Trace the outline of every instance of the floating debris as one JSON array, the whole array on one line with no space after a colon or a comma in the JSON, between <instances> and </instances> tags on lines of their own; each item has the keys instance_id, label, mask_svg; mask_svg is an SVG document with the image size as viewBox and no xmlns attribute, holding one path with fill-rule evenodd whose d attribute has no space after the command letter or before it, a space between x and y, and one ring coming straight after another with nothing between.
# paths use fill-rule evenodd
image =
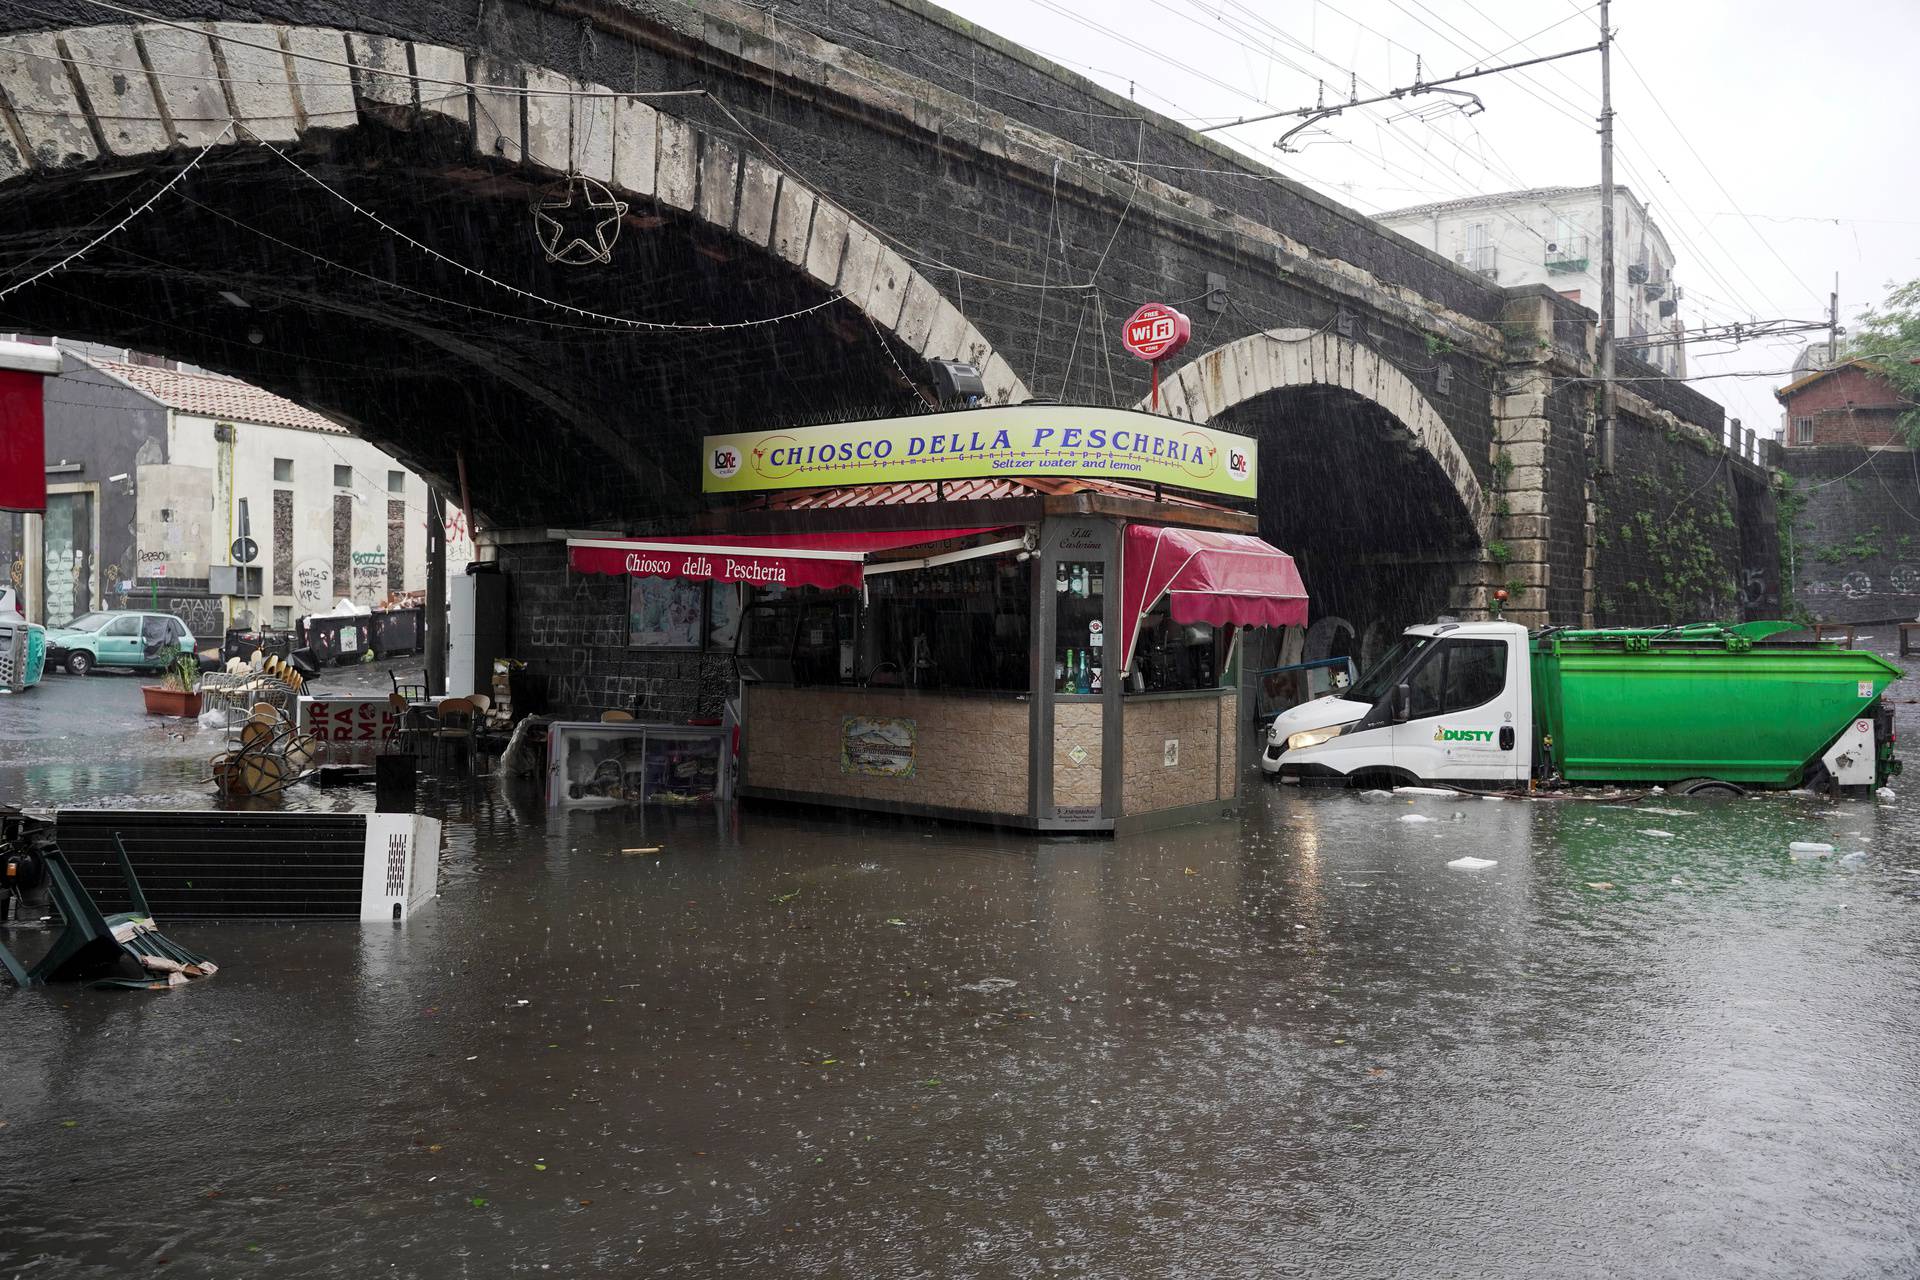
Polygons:
<instances>
[{"instance_id":1,"label":"floating debris","mask_svg":"<svg viewBox=\"0 0 1920 1280\"><path fill-rule=\"evenodd\" d=\"M1471 856L1465 856L1446 863L1447 869L1466 870L1476 870L1490 868L1498 865L1497 860L1487 859Z\"/></svg>"}]
</instances>

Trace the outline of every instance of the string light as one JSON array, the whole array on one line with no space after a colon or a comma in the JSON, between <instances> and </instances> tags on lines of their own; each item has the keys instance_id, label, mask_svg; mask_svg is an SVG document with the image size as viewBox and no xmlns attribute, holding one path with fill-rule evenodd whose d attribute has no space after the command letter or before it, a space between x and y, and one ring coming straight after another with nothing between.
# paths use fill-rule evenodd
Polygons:
<instances>
[{"instance_id":1,"label":"string light","mask_svg":"<svg viewBox=\"0 0 1920 1280\"><path fill-rule=\"evenodd\" d=\"M214 147L227 140L234 127L234 121L230 120L221 134L201 149L199 153L164 185L131 211L117 223L71 254L38 272L0 290L0 300L64 269L116 234L150 208L200 164Z\"/></svg>"},{"instance_id":2,"label":"string light","mask_svg":"<svg viewBox=\"0 0 1920 1280\"><path fill-rule=\"evenodd\" d=\"M802 317L820 311L846 296L837 292L820 303L782 315L746 321L687 323L648 321L602 313L564 303L498 280L427 245L388 223L297 163L280 149L248 129L256 141L296 171L350 209L417 251L474 279L523 299L581 318L631 329L664 332L713 332L746 330Z\"/></svg>"}]
</instances>

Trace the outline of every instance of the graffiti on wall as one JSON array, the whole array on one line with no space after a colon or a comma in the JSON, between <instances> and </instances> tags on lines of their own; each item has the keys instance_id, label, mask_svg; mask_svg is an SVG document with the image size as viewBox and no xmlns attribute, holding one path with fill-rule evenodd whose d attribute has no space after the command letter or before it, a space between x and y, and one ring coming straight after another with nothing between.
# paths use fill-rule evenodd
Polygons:
<instances>
[{"instance_id":1,"label":"graffiti on wall","mask_svg":"<svg viewBox=\"0 0 1920 1280\"><path fill-rule=\"evenodd\" d=\"M300 612L310 612L330 605L334 602L332 570L325 560L310 557L299 562L294 569L294 594Z\"/></svg>"},{"instance_id":2,"label":"graffiti on wall","mask_svg":"<svg viewBox=\"0 0 1920 1280\"><path fill-rule=\"evenodd\" d=\"M219 597L205 596L177 596L163 598L165 611L180 619L196 640L217 639L224 634L225 618L223 603Z\"/></svg>"},{"instance_id":3,"label":"graffiti on wall","mask_svg":"<svg viewBox=\"0 0 1920 1280\"><path fill-rule=\"evenodd\" d=\"M349 594L356 602L371 603L385 597L388 568L386 551L382 549L351 552L351 576Z\"/></svg>"},{"instance_id":4,"label":"graffiti on wall","mask_svg":"<svg viewBox=\"0 0 1920 1280\"><path fill-rule=\"evenodd\" d=\"M135 533L139 550L137 573L141 579L162 578L205 579L210 562L213 534L210 524L213 473L210 468L163 464L142 464L137 467Z\"/></svg>"}]
</instances>

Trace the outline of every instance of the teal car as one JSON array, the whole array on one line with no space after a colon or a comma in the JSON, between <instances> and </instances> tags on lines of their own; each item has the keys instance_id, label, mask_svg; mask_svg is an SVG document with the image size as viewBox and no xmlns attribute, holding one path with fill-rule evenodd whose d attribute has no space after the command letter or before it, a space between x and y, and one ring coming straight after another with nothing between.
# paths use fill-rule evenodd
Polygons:
<instances>
[{"instance_id":1,"label":"teal car","mask_svg":"<svg viewBox=\"0 0 1920 1280\"><path fill-rule=\"evenodd\" d=\"M48 665L61 664L71 674L85 676L97 667L157 669L167 666L170 649L193 653L194 640L182 621L169 614L135 611L100 611L79 616L63 627L48 628Z\"/></svg>"}]
</instances>

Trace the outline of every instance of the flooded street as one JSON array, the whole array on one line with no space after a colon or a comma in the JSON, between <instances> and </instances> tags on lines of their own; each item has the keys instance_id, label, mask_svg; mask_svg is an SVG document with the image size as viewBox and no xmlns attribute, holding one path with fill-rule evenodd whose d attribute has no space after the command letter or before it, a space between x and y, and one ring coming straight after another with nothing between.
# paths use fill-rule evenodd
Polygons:
<instances>
[{"instance_id":1,"label":"flooded street","mask_svg":"<svg viewBox=\"0 0 1920 1280\"><path fill-rule=\"evenodd\" d=\"M1916 825L1908 802L1649 799L1634 807L1305 791L1260 782L1242 820L1116 840L1067 840L784 810L548 816L532 788L494 784L450 799L439 903L407 926L175 926L174 936L220 960L218 978L166 995L54 988L0 993L7 1089L0 1103L0 1272L10 1276L235 1275L855 1275L1886 1275L1914 1270L1920 1128ZM9 731L0 789L34 804L200 806L206 743L130 713L131 680L60 678L0 708ZM1822 840L1863 858L1793 862L1791 840ZM367 792L300 790L289 804L369 805ZM1498 860L1483 871L1448 870L1464 854Z\"/></svg>"}]
</instances>

